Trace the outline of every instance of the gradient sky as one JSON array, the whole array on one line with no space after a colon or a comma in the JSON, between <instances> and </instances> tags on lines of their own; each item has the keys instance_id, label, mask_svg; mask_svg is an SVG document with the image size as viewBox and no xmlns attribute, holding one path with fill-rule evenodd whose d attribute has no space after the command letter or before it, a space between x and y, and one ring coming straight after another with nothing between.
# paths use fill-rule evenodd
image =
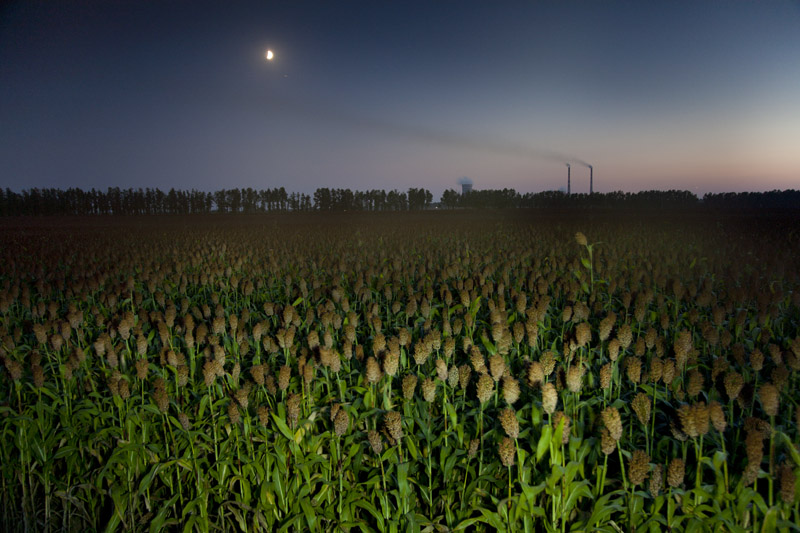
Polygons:
<instances>
[{"instance_id":1,"label":"gradient sky","mask_svg":"<svg viewBox=\"0 0 800 533\"><path fill-rule=\"evenodd\" d=\"M233 187L278 188L307 193L324 186L356 189L426 187L438 196L466 175L480 188L512 188L524 193L565 187L567 161L573 161L572 192L588 192L588 170L577 161L594 164L595 191L663 189L689 189L695 193L800 188L800 1L587 2L350 1L216 2L172 0L27 0L2 4L0 20L0 186L18 190L34 187L148 187L214 190ZM263 52L272 48L276 59L267 63Z\"/></svg>"}]
</instances>

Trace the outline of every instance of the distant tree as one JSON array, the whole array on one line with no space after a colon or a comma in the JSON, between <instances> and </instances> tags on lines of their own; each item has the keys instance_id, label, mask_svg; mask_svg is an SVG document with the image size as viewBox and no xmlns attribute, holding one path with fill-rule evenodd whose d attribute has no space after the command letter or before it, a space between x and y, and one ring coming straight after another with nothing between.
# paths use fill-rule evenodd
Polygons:
<instances>
[{"instance_id":1,"label":"distant tree","mask_svg":"<svg viewBox=\"0 0 800 533\"><path fill-rule=\"evenodd\" d=\"M449 208L456 208L459 204L460 196L456 190L452 189L448 189L443 192L441 197L440 202L444 207Z\"/></svg>"}]
</instances>

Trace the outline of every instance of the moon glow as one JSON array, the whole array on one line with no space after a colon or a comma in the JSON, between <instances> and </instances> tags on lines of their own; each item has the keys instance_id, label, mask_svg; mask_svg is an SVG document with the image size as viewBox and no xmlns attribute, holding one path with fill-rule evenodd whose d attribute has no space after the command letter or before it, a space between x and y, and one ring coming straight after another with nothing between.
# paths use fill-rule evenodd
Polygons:
<instances>
[{"instance_id":1,"label":"moon glow","mask_svg":"<svg viewBox=\"0 0 800 533\"><path fill-rule=\"evenodd\" d=\"M273 59L274 55L272 51L271 50L267 50L265 55L266 59L270 61Z\"/></svg>"}]
</instances>

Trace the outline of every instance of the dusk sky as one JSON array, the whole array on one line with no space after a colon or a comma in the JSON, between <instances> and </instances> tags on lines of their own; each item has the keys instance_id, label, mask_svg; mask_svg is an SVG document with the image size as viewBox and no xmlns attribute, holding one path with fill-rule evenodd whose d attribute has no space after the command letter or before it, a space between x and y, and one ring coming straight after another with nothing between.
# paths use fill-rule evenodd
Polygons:
<instances>
[{"instance_id":1,"label":"dusk sky","mask_svg":"<svg viewBox=\"0 0 800 533\"><path fill-rule=\"evenodd\" d=\"M169 0L55 1L4 2L0 14L0 187L16 190L38 187L198 189L208 191L234 187L273 188L309 193L322 186L362 190L427 187L436 199L465 175L480 189L509 187L523 193L566 187L566 162L572 162L572 192L588 192L588 170L578 162L594 164L595 192L686 189L696 193L800 188L800 1L584 2L353 1L215 2ZM271 62L264 57L267 48L276 54Z\"/></svg>"}]
</instances>

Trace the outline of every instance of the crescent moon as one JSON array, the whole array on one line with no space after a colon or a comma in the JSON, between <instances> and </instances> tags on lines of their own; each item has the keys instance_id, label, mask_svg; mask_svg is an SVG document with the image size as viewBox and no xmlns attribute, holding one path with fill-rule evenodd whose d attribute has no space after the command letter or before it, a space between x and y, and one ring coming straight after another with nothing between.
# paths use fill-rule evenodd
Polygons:
<instances>
[{"instance_id":1,"label":"crescent moon","mask_svg":"<svg viewBox=\"0 0 800 533\"><path fill-rule=\"evenodd\" d=\"M267 50L265 55L266 59L271 61L273 59L274 55L272 51L271 50Z\"/></svg>"}]
</instances>

